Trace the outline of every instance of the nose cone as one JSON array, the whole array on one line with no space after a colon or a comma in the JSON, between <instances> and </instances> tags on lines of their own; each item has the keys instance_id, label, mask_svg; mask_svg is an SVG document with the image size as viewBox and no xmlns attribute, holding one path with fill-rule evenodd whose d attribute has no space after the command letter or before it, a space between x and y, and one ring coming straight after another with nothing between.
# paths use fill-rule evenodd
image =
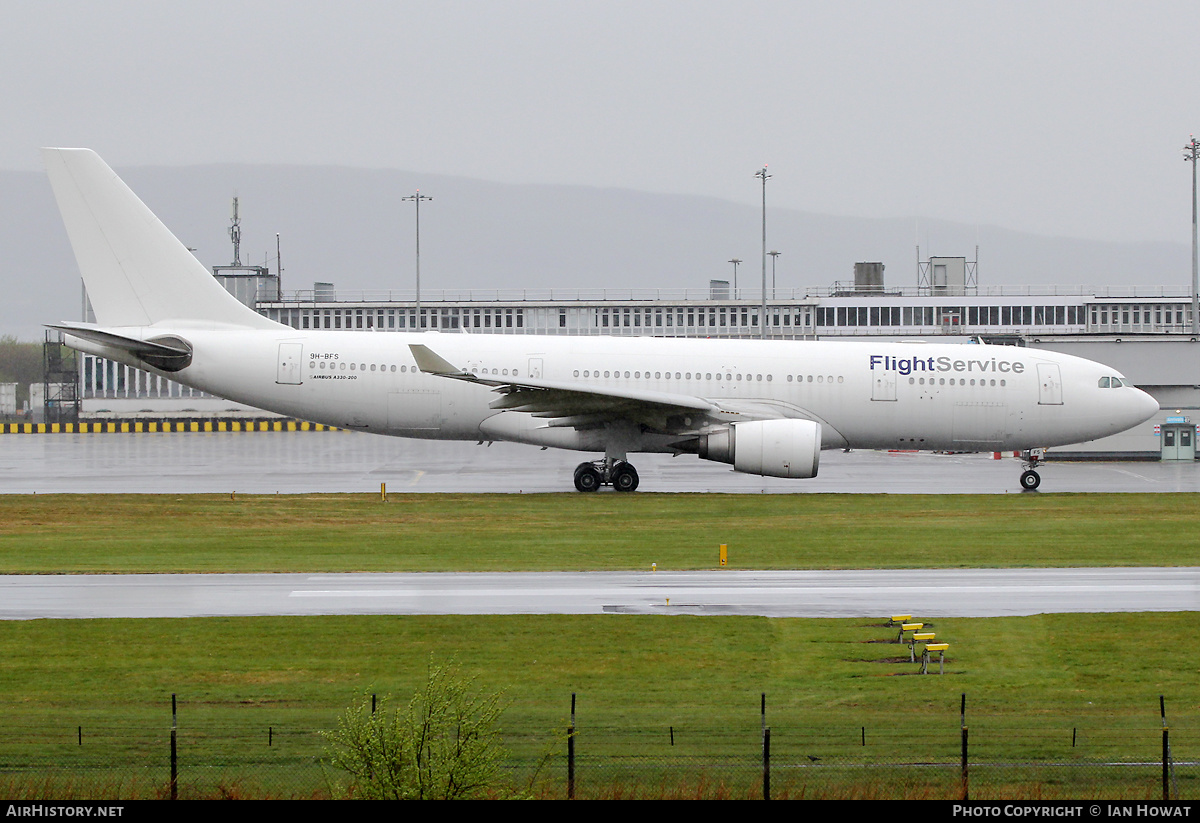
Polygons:
<instances>
[{"instance_id":1,"label":"nose cone","mask_svg":"<svg viewBox=\"0 0 1200 823\"><path fill-rule=\"evenodd\" d=\"M1130 409L1128 417L1129 422L1124 428L1130 428L1152 419L1160 410L1160 405L1158 401L1144 390L1134 389L1132 393L1133 399L1130 404Z\"/></svg>"},{"instance_id":2,"label":"nose cone","mask_svg":"<svg viewBox=\"0 0 1200 823\"><path fill-rule=\"evenodd\" d=\"M1095 426L1089 439L1097 439L1121 433L1142 424L1158 415L1160 411L1160 403L1147 392L1128 386L1122 386L1118 388L1099 388L1093 396L1093 400L1088 410L1081 412L1081 417Z\"/></svg>"}]
</instances>

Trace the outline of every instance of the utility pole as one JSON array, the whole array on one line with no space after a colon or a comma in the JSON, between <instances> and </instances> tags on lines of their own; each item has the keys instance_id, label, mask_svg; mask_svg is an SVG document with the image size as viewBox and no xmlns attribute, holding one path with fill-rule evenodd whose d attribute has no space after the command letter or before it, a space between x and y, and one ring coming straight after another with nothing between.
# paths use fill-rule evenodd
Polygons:
<instances>
[{"instance_id":1,"label":"utility pole","mask_svg":"<svg viewBox=\"0 0 1200 823\"><path fill-rule=\"evenodd\" d=\"M416 256L415 301L416 321L418 330L424 327L421 316L420 297L420 228L419 220L420 202L425 201L431 201L433 197L422 195L418 189L414 195L402 198L405 201L414 201L416 209Z\"/></svg>"},{"instance_id":2,"label":"utility pole","mask_svg":"<svg viewBox=\"0 0 1200 823\"><path fill-rule=\"evenodd\" d=\"M760 339L766 339L767 311L766 268L766 181L772 177L767 172L767 167L765 163L762 169L756 172L754 176L761 178L762 184L762 297L760 313Z\"/></svg>"},{"instance_id":3,"label":"utility pole","mask_svg":"<svg viewBox=\"0 0 1200 823\"><path fill-rule=\"evenodd\" d=\"M776 266L777 258L782 253L776 250L772 250L767 254L772 257L772 281L771 296L773 300L776 298Z\"/></svg>"},{"instance_id":4,"label":"utility pole","mask_svg":"<svg viewBox=\"0 0 1200 823\"><path fill-rule=\"evenodd\" d=\"M1192 335L1200 335L1200 274L1197 263L1197 157L1200 144L1193 135L1188 143L1183 148L1185 162L1191 162L1193 190L1192 203L1192 316L1191 331Z\"/></svg>"},{"instance_id":5,"label":"utility pole","mask_svg":"<svg viewBox=\"0 0 1200 823\"><path fill-rule=\"evenodd\" d=\"M737 301L738 295L737 268L742 261L738 258L734 258L727 261L733 264L733 299Z\"/></svg>"}]
</instances>

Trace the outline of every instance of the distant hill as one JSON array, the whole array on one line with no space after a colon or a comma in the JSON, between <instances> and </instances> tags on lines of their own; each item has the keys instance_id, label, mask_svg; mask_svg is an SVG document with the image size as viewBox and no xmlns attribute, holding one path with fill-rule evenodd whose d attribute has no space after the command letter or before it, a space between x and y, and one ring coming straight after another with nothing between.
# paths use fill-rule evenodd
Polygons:
<instances>
[{"instance_id":1,"label":"distant hill","mask_svg":"<svg viewBox=\"0 0 1200 823\"><path fill-rule=\"evenodd\" d=\"M705 288L710 279L731 277L730 257L744 259L739 278L745 287L756 287L760 277L760 209L711 198L572 186L512 185L455 177L332 167L214 165L117 169L122 176L206 266L231 262L232 248L227 235L232 195L239 194L242 223L242 263L274 265L276 231L281 235L285 290L311 288L313 281L332 281L339 290L411 289L413 280L414 206L400 199L418 190L434 198L421 211L422 285L426 295L437 289ZM936 220L851 218L768 208L768 246L781 252L777 266L779 288L820 286L851 279L855 261L883 261L888 286L915 285L917 240L923 254L972 257L980 245L979 285L1125 285L1186 287L1190 282L1190 250L1184 237L1180 243L1118 243L1059 238ZM80 317L80 288L76 267L44 174L0 171L0 332L28 340L41 338L40 323Z\"/></svg>"}]
</instances>

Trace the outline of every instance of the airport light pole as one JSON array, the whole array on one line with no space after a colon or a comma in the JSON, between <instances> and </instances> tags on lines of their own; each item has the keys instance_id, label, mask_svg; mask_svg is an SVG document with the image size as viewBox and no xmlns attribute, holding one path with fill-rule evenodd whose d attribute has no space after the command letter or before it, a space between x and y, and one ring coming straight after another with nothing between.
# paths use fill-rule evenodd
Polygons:
<instances>
[{"instance_id":1,"label":"airport light pole","mask_svg":"<svg viewBox=\"0 0 1200 823\"><path fill-rule=\"evenodd\" d=\"M737 267L743 261L738 258L734 258L727 261L733 264L733 299L736 300L738 295L737 274Z\"/></svg>"},{"instance_id":2,"label":"airport light pole","mask_svg":"<svg viewBox=\"0 0 1200 823\"><path fill-rule=\"evenodd\" d=\"M762 298L760 312L760 339L766 339L767 307L766 270L766 181L772 177L767 172L767 167L765 163L763 168L755 173L755 177L761 178L762 184Z\"/></svg>"},{"instance_id":3,"label":"airport light pole","mask_svg":"<svg viewBox=\"0 0 1200 823\"><path fill-rule=\"evenodd\" d=\"M1192 313L1191 334L1200 336L1200 270L1198 270L1197 245L1197 157L1200 144L1193 135L1188 143L1183 148L1185 162L1192 162L1192 172L1193 193L1192 202Z\"/></svg>"},{"instance_id":4,"label":"airport light pole","mask_svg":"<svg viewBox=\"0 0 1200 823\"><path fill-rule=\"evenodd\" d=\"M420 235L419 220L420 202L425 201L431 201L433 197L422 195L418 189L414 195L402 198L403 201L411 201L415 202L416 222L415 290L415 303L416 321L418 330L424 326L421 321L420 292Z\"/></svg>"}]
</instances>

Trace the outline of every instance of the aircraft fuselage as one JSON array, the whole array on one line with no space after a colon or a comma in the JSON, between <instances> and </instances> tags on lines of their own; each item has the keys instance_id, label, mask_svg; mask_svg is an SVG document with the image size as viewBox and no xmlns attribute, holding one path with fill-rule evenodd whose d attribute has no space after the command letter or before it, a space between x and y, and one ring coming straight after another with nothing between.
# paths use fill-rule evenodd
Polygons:
<instances>
[{"instance_id":1,"label":"aircraft fuselage","mask_svg":"<svg viewBox=\"0 0 1200 823\"><path fill-rule=\"evenodd\" d=\"M727 422L785 417L818 421L824 447L960 450L1007 450L1063 445L1111 435L1144 420L1158 405L1147 394L1126 386L1100 388L1100 378L1117 374L1104 365L1066 355L1019 347L951 344L779 341L331 331L195 330L156 327L144 330L146 338L176 334L194 347L191 365L166 377L237 402L335 426L398 436L461 440L508 440L584 450L604 450L601 434L556 427L523 413L488 408L498 395L491 387L420 372L409 346L423 343L465 371L501 380L537 379L595 389L634 390L700 398L726 409ZM670 451L675 435L639 430L628 451ZM117 351L99 352L144 368L148 366Z\"/></svg>"}]
</instances>

